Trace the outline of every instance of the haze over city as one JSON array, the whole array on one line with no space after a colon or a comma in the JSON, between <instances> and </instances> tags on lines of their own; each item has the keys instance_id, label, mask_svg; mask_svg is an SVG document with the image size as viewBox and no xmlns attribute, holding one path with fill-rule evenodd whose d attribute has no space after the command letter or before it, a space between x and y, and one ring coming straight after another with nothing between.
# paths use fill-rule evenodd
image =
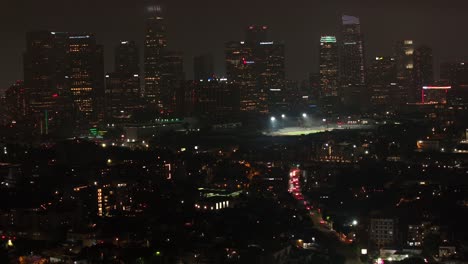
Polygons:
<instances>
[{"instance_id":1,"label":"haze over city","mask_svg":"<svg viewBox=\"0 0 468 264\"><path fill-rule=\"evenodd\" d=\"M166 2L168 34L169 41L174 48L184 52L185 70L188 76L192 76L191 57L212 51L216 60L216 74L225 75L223 45L225 41L243 38L243 28L251 24L266 24L270 26L272 39L283 40L287 43L287 72L290 79L301 80L306 79L308 73L317 70L318 50L317 40L321 34L332 34L337 31L340 13L350 13L361 17L368 57L392 53L391 43L399 39L408 38L433 46L436 61L466 57L463 51L468 42L468 37L458 31L463 24L468 3L462 0L440 1L436 0L390 1L343 1L339 0L325 1L269 1L265 0L249 1L215 1L211 0L197 1L174 0ZM1 44L0 55L2 59L0 66L0 89L6 89L14 79L22 79L22 61L21 57L25 47L25 33L30 30L47 29L58 31L93 32L106 48L106 68L111 69L113 56L110 51L120 39L132 39L142 46L144 33L143 1L110 0L96 1L85 0L77 3L56 0L44 1L23 1L4 1L0 10L0 31L4 40Z\"/></svg>"},{"instance_id":2,"label":"haze over city","mask_svg":"<svg viewBox=\"0 0 468 264\"><path fill-rule=\"evenodd\" d=\"M44 1L22 0L0 4L0 257L0 263L41 264L109 264L468 264L468 36L465 29L468 1L369 1L345 0L282 1L146 0Z\"/></svg>"}]
</instances>

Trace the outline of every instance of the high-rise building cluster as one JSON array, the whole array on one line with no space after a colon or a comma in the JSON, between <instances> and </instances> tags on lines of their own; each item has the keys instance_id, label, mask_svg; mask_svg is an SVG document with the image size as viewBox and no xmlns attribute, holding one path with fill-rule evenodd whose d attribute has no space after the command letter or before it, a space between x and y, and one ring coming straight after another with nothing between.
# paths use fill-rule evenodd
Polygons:
<instances>
[{"instance_id":1,"label":"high-rise building cluster","mask_svg":"<svg viewBox=\"0 0 468 264\"><path fill-rule=\"evenodd\" d=\"M92 33L83 33L40 31L29 32L26 37L26 50L24 54L24 81L17 81L5 94L6 112L9 120L23 124L42 135L67 127L72 131L84 133L91 128L109 124L140 122L153 122L159 118L197 117L212 123L240 120L244 117L298 113L314 111L324 115L334 115L342 113L352 113L396 111L410 104L456 103L461 104L468 100L462 88L467 85L466 68L463 62L442 63L440 80L435 82L432 49L424 44L416 46L413 40L397 40L393 46L393 54L377 55L371 59L365 56L365 44L360 18L344 14L340 21L340 32L322 35L318 41L319 47L318 71L311 70L310 79L299 84L286 78L286 50L284 42L270 39L268 25L251 25L246 27L244 39L225 42L225 76L216 76L213 54L207 53L194 57L193 62L194 80L186 81L182 53L171 49L168 42L165 9L160 4L148 3L145 12L145 36L142 50L134 40L121 40L114 48L115 67L109 73L104 71L104 50Z\"/></svg>"},{"instance_id":2,"label":"high-rise building cluster","mask_svg":"<svg viewBox=\"0 0 468 264\"><path fill-rule=\"evenodd\" d=\"M234 82L239 86L240 92L240 111L244 112L263 113L275 112L281 110L284 106L284 99L287 97L285 83L285 51L284 44L280 42L271 41L268 36L268 26L251 25L246 30L246 37L245 41L233 41L226 43L226 74L228 79Z\"/></svg>"},{"instance_id":3,"label":"high-rise building cluster","mask_svg":"<svg viewBox=\"0 0 468 264\"><path fill-rule=\"evenodd\" d=\"M366 59L364 39L361 29L360 18L343 14L341 21L341 33L336 35L323 35L320 39L320 56L319 63L320 89L318 101L325 113L329 114L343 112L381 111L396 110L408 104L421 102L421 95L424 86L434 85L434 70L432 49L426 45L415 46L413 40L396 41L393 54L384 56L380 55L376 56L372 59Z\"/></svg>"}]
</instances>

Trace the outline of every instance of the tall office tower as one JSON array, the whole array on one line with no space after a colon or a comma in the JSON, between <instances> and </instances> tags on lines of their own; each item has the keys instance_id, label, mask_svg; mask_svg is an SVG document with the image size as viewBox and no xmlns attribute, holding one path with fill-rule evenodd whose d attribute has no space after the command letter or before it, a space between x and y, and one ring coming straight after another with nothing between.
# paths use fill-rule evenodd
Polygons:
<instances>
[{"instance_id":1,"label":"tall office tower","mask_svg":"<svg viewBox=\"0 0 468 264\"><path fill-rule=\"evenodd\" d=\"M340 100L339 104L341 104L347 112L356 112L364 110L364 108L368 106L368 95L365 84L365 71L364 48L363 37L361 31L360 20L358 17L342 15L341 31L340 70L340 88L339 96Z\"/></svg>"},{"instance_id":2,"label":"tall office tower","mask_svg":"<svg viewBox=\"0 0 468 264\"><path fill-rule=\"evenodd\" d=\"M157 106L162 107L161 98L161 89L160 85L161 77L161 67L163 58L163 54L167 45L167 40L165 22L161 5L152 4L148 4L146 8L147 17L146 18L146 32L144 48L144 69L145 77L144 75L145 86L144 95L149 101Z\"/></svg>"},{"instance_id":3,"label":"tall office tower","mask_svg":"<svg viewBox=\"0 0 468 264\"><path fill-rule=\"evenodd\" d=\"M26 51L24 54L24 84L29 96L29 107L32 114L41 113L45 111L51 111L55 110L55 101L53 95L58 93L56 83L55 68L54 35L48 31L35 31L27 33L26 39Z\"/></svg>"},{"instance_id":4,"label":"tall office tower","mask_svg":"<svg viewBox=\"0 0 468 264\"><path fill-rule=\"evenodd\" d=\"M97 44L94 36L90 34L70 34L68 38L68 52L69 72L68 76L70 89L71 97L75 105L78 120L84 124L90 121L96 121L102 117L103 109L101 107L103 106L102 101L104 97L104 75L103 52L103 47Z\"/></svg>"},{"instance_id":5,"label":"tall office tower","mask_svg":"<svg viewBox=\"0 0 468 264\"><path fill-rule=\"evenodd\" d=\"M185 76L183 69L183 54L180 52L168 51L164 51L161 61L160 82L160 90L159 94L160 100L160 110L162 114L167 115L174 115L176 108L176 95L177 91L181 86Z\"/></svg>"},{"instance_id":6,"label":"tall office tower","mask_svg":"<svg viewBox=\"0 0 468 264\"><path fill-rule=\"evenodd\" d=\"M68 41L69 33L67 32L50 32L54 37L54 48L55 78L55 83L58 93L65 103L68 104L70 103L66 100L69 100L69 93L68 80L66 77L69 73L69 61L68 57L69 39Z\"/></svg>"},{"instance_id":7,"label":"tall office tower","mask_svg":"<svg viewBox=\"0 0 468 264\"><path fill-rule=\"evenodd\" d=\"M240 109L245 112L262 113L273 112L281 110L286 105L285 98L287 94L285 87L285 66L284 43L269 41L267 37L268 26L250 26L247 30L246 37L248 41L242 42L230 42L226 43L226 67L228 79L236 83L240 86Z\"/></svg>"},{"instance_id":8,"label":"tall office tower","mask_svg":"<svg viewBox=\"0 0 468 264\"><path fill-rule=\"evenodd\" d=\"M34 31L27 33L26 39L26 51L23 58L24 76L24 83L27 101L27 105L28 119L34 126L43 128L40 133L47 134L49 131L49 126L52 129L60 127L63 120L69 120L71 112L69 108L71 105L68 99L67 79L65 78L69 71L68 62L68 33L44 31Z\"/></svg>"},{"instance_id":9,"label":"tall office tower","mask_svg":"<svg viewBox=\"0 0 468 264\"><path fill-rule=\"evenodd\" d=\"M338 96L339 84L339 56L338 54L339 50L336 38L335 36L322 36L320 40L320 56L319 60L320 78L320 97L323 98L323 97Z\"/></svg>"},{"instance_id":10,"label":"tall office tower","mask_svg":"<svg viewBox=\"0 0 468 264\"><path fill-rule=\"evenodd\" d=\"M358 17L343 15L342 18L342 26L341 65L341 72L340 72L342 84L348 86L365 85L364 47L363 38L361 31L360 21Z\"/></svg>"},{"instance_id":11,"label":"tall office tower","mask_svg":"<svg viewBox=\"0 0 468 264\"><path fill-rule=\"evenodd\" d=\"M259 112L260 104L264 103L266 99L266 95L260 93L260 92L257 88L257 78L255 66L255 62L253 59L253 48L244 42L236 42L235 41L226 43L225 49L226 61L226 70L227 78L240 86L240 110L246 112Z\"/></svg>"},{"instance_id":12,"label":"tall office tower","mask_svg":"<svg viewBox=\"0 0 468 264\"><path fill-rule=\"evenodd\" d=\"M22 81L18 81L5 91L5 112L7 118L9 122L14 121L19 121L24 119L27 114L27 95L24 87L24 83Z\"/></svg>"},{"instance_id":13,"label":"tall office tower","mask_svg":"<svg viewBox=\"0 0 468 264\"><path fill-rule=\"evenodd\" d=\"M394 101L395 97L398 93L397 77L396 70L396 60L392 57L385 57L379 56L372 62L368 70L368 78L367 78L371 99L370 97L370 101L375 110L386 111L394 107Z\"/></svg>"},{"instance_id":14,"label":"tall office tower","mask_svg":"<svg viewBox=\"0 0 468 264\"><path fill-rule=\"evenodd\" d=\"M115 50L115 65L114 72L106 75L106 109L107 118L116 119L127 118L131 117L133 112L139 108L141 108L140 95L140 83L139 52L137 46L134 41L121 41Z\"/></svg>"},{"instance_id":15,"label":"tall office tower","mask_svg":"<svg viewBox=\"0 0 468 264\"><path fill-rule=\"evenodd\" d=\"M397 71L397 76L399 80L406 79L411 79L413 75L414 61L414 44L412 40L403 40L401 41L397 41L395 45L394 52L395 57L396 61Z\"/></svg>"},{"instance_id":16,"label":"tall office tower","mask_svg":"<svg viewBox=\"0 0 468 264\"><path fill-rule=\"evenodd\" d=\"M130 76L139 75L140 71L140 67L139 50L135 42L133 41L121 41L119 45L115 49L115 62L114 71L121 74Z\"/></svg>"},{"instance_id":17,"label":"tall office tower","mask_svg":"<svg viewBox=\"0 0 468 264\"><path fill-rule=\"evenodd\" d=\"M432 49L427 46L421 46L416 48L414 54L414 59L413 78L416 89L415 89L418 94L419 95L423 85L429 85L433 84L434 80L433 57Z\"/></svg>"},{"instance_id":18,"label":"tall office tower","mask_svg":"<svg viewBox=\"0 0 468 264\"><path fill-rule=\"evenodd\" d=\"M289 93L286 85L285 76L285 47L283 43L279 42L268 41L266 42L260 42L253 48L254 54L255 66L256 70L258 87L261 95L266 95L266 104L260 108L266 111L276 113L287 111Z\"/></svg>"},{"instance_id":19,"label":"tall office tower","mask_svg":"<svg viewBox=\"0 0 468 264\"><path fill-rule=\"evenodd\" d=\"M245 35L246 39L244 40L248 43L254 43L267 42L269 38L268 37L268 27L263 25L262 26L258 25L252 25L248 27L247 27Z\"/></svg>"},{"instance_id":20,"label":"tall office tower","mask_svg":"<svg viewBox=\"0 0 468 264\"><path fill-rule=\"evenodd\" d=\"M412 40L403 40L401 41L397 41L394 48L394 55L396 62L397 71L398 85L402 87L398 103L403 104L416 100L414 89L413 71L414 67L414 44Z\"/></svg>"},{"instance_id":21,"label":"tall office tower","mask_svg":"<svg viewBox=\"0 0 468 264\"><path fill-rule=\"evenodd\" d=\"M196 56L194 59L194 80L205 80L214 78L214 59L212 55L213 54L202 54L204 55Z\"/></svg>"}]
</instances>

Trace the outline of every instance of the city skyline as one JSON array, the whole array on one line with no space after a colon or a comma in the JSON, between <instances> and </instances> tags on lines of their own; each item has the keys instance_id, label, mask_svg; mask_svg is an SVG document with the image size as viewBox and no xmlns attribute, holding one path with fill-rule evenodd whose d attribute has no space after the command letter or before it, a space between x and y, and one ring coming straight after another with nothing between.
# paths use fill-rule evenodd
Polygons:
<instances>
[{"instance_id":1,"label":"city skyline","mask_svg":"<svg viewBox=\"0 0 468 264\"><path fill-rule=\"evenodd\" d=\"M245 9L242 0L238 6L233 3L212 3L208 1L201 3L184 3L183 8L180 1L173 1L166 4L166 15L168 31L168 44L175 50L184 52L184 70L190 80L192 77L193 57L209 52L213 53L215 60L215 72L219 75L225 75L223 50L225 41L241 39L246 26L250 24L267 24L270 28L271 39L284 41L286 45L286 62L287 78L297 80L305 80L309 72L316 72L318 68L318 46L320 36L327 34L338 34L338 21L341 13L359 16L366 45L366 60L378 55L392 55L392 48L395 41L408 38L414 40L417 45L424 44L433 48L437 75L439 63L449 60L466 57L467 52L462 48L468 41L467 37L456 34L457 27L453 26L462 18L464 9L468 4L457 1L441 4L416 1L404 5L398 1L375 4L365 7L361 4L353 7L354 2L344 4L343 1L329 1L325 4L299 2L294 6L282 3L270 3L259 1ZM113 50L120 40L134 40L142 51L144 36L144 0L137 3L126 3L122 1L92 3L93 11L89 9L85 0L73 7L51 1L47 3L13 3L7 8L1 9L7 14L2 14L3 24L1 32L9 41L2 44L0 56L2 57L0 81L0 89L4 90L18 79L23 79L22 66L22 56L25 49L25 32L39 29L76 32L89 32L95 34L98 42L104 45L106 72L111 71L113 63ZM281 17L281 12L294 12L298 15ZM14 18L22 22L8 26ZM86 17L87 21L80 21L77 17ZM391 20L397 13L399 21ZM433 19L436 11L438 19ZM192 23L196 18L198 23ZM439 37L444 32L444 38ZM236 15L241 11L243 15ZM42 12L32 12L38 10Z\"/></svg>"},{"instance_id":2,"label":"city skyline","mask_svg":"<svg viewBox=\"0 0 468 264\"><path fill-rule=\"evenodd\" d=\"M6 8L0 7L0 153L0 214L0 263L41 264L49 263L80 264L98 263L121 264L292 264L468 264L468 50L468 35L463 31L468 1L454 0L297 0L280 2L276 0L197 1L177 0L48 0L44 1L16 0Z\"/></svg>"}]
</instances>

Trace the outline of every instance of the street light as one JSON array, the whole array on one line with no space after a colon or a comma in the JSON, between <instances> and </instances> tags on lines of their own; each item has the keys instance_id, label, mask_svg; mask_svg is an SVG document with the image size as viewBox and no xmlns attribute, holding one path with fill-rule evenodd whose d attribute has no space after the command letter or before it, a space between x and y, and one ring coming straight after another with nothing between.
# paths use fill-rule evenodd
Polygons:
<instances>
[{"instance_id":1,"label":"street light","mask_svg":"<svg viewBox=\"0 0 468 264\"><path fill-rule=\"evenodd\" d=\"M303 118L307 118L307 114L305 113L303 113L302 116Z\"/></svg>"},{"instance_id":2,"label":"street light","mask_svg":"<svg viewBox=\"0 0 468 264\"><path fill-rule=\"evenodd\" d=\"M283 119L287 117L285 116L287 115L283 114L281 116Z\"/></svg>"},{"instance_id":3,"label":"street light","mask_svg":"<svg viewBox=\"0 0 468 264\"><path fill-rule=\"evenodd\" d=\"M272 122L276 121L276 119L273 115L270 119Z\"/></svg>"}]
</instances>

